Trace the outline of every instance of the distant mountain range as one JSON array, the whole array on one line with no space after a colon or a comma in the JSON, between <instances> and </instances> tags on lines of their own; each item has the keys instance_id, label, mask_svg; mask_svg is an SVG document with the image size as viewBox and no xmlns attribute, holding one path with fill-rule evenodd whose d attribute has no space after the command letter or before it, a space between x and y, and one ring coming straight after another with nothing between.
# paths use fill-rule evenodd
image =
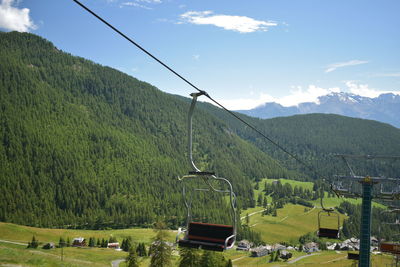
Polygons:
<instances>
[{"instance_id":1,"label":"distant mountain range","mask_svg":"<svg viewBox=\"0 0 400 267\"><path fill-rule=\"evenodd\" d=\"M396 95L391 93L383 94L375 98L363 97L355 94L340 92L342 93L331 93L327 95L319 97L317 103L311 102L302 103L297 106L286 107L274 102L269 102L250 110L238 110L238 112L254 117L265 119L270 118L288 116L300 114L321 113L329 113L358 118L374 120L390 124L400 129L400 95Z\"/></svg>"}]
</instances>

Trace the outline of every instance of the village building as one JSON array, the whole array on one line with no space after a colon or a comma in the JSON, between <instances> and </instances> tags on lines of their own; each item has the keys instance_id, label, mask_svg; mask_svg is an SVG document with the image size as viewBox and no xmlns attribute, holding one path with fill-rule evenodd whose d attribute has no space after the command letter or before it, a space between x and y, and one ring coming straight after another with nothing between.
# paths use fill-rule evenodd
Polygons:
<instances>
[{"instance_id":1,"label":"village building","mask_svg":"<svg viewBox=\"0 0 400 267\"><path fill-rule=\"evenodd\" d=\"M267 255L271 252L271 246L261 246L254 248L250 250L251 252L251 256L254 257L261 257Z\"/></svg>"},{"instance_id":2,"label":"village building","mask_svg":"<svg viewBox=\"0 0 400 267\"><path fill-rule=\"evenodd\" d=\"M313 242L312 242L305 244L303 248L303 251L307 253L310 253L319 251L319 247L317 243Z\"/></svg>"},{"instance_id":3,"label":"village building","mask_svg":"<svg viewBox=\"0 0 400 267\"><path fill-rule=\"evenodd\" d=\"M272 251L285 250L287 249L286 246L282 245L278 243L273 245L272 246Z\"/></svg>"},{"instance_id":4,"label":"village building","mask_svg":"<svg viewBox=\"0 0 400 267\"><path fill-rule=\"evenodd\" d=\"M49 242L50 243L45 243L47 244L43 245L43 249L55 249L56 247L55 243Z\"/></svg>"},{"instance_id":5,"label":"village building","mask_svg":"<svg viewBox=\"0 0 400 267\"><path fill-rule=\"evenodd\" d=\"M249 251L250 248L252 244L247 240L243 240L239 242L238 241L237 250L248 251Z\"/></svg>"},{"instance_id":6,"label":"village building","mask_svg":"<svg viewBox=\"0 0 400 267\"><path fill-rule=\"evenodd\" d=\"M79 238L74 238L72 242L72 246L75 247L82 247L86 246L86 240L82 237L77 237Z\"/></svg>"},{"instance_id":7,"label":"village building","mask_svg":"<svg viewBox=\"0 0 400 267\"><path fill-rule=\"evenodd\" d=\"M107 248L118 249L120 249L120 245L119 242L115 242L113 243L108 243Z\"/></svg>"}]
</instances>

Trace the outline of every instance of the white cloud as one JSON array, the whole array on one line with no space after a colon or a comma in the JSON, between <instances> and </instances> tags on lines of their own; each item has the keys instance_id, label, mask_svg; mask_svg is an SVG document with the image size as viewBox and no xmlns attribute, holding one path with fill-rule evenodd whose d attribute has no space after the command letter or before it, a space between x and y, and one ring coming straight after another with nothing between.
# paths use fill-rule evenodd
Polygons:
<instances>
[{"instance_id":1,"label":"white cloud","mask_svg":"<svg viewBox=\"0 0 400 267\"><path fill-rule=\"evenodd\" d=\"M138 3L136 2L125 2L120 4L120 8L124 7L125 6L131 6L140 8L150 10L152 10L152 8L146 6Z\"/></svg>"},{"instance_id":2,"label":"white cloud","mask_svg":"<svg viewBox=\"0 0 400 267\"><path fill-rule=\"evenodd\" d=\"M257 97L236 99L223 100L219 101L228 108L234 110L245 110L254 108L263 104L267 102L273 102L278 103L286 107L291 106L295 106L301 103L306 102L317 102L319 96L326 95L333 92L341 92L339 87L325 89L314 85L310 85L307 89L303 90L302 86L292 86L292 90L291 90L289 95L277 98L267 94L261 93Z\"/></svg>"},{"instance_id":3,"label":"white cloud","mask_svg":"<svg viewBox=\"0 0 400 267\"><path fill-rule=\"evenodd\" d=\"M189 11L179 16L183 21L190 23L200 25L212 25L223 28L226 30L230 30L235 31L242 33L248 33L258 31L267 31L270 27L279 25L275 22L271 21L262 21L256 20L252 18L244 16L220 15L213 15L213 11Z\"/></svg>"},{"instance_id":4,"label":"white cloud","mask_svg":"<svg viewBox=\"0 0 400 267\"><path fill-rule=\"evenodd\" d=\"M120 8L124 7L125 6L131 6L140 8L150 10L154 9L148 6L143 4L160 4L163 2L160 0L133 0L135 1L131 1L125 2L120 4ZM115 0L111 0L113 1Z\"/></svg>"},{"instance_id":5,"label":"white cloud","mask_svg":"<svg viewBox=\"0 0 400 267\"><path fill-rule=\"evenodd\" d=\"M194 56L193 54L193 59L197 61L198 59L199 61L200 55L196 54Z\"/></svg>"},{"instance_id":6,"label":"white cloud","mask_svg":"<svg viewBox=\"0 0 400 267\"><path fill-rule=\"evenodd\" d=\"M163 2L160 0L136 0L136 2L141 2L151 4L159 4Z\"/></svg>"},{"instance_id":7,"label":"white cloud","mask_svg":"<svg viewBox=\"0 0 400 267\"><path fill-rule=\"evenodd\" d=\"M31 19L29 15L30 10L28 8L24 8L20 9L16 7L13 7L15 0L2 0L0 6L0 27L9 30L13 30L21 32L26 32L31 30L35 30L37 27Z\"/></svg>"},{"instance_id":8,"label":"white cloud","mask_svg":"<svg viewBox=\"0 0 400 267\"><path fill-rule=\"evenodd\" d=\"M315 86L316 85L309 85L307 89L303 90L302 86L293 87L288 96L286 96L279 98L276 102L282 105L287 107L290 106L295 106L301 103L308 102L318 102L318 97L334 92L340 92L340 88L336 87L332 88L327 88L327 89Z\"/></svg>"},{"instance_id":9,"label":"white cloud","mask_svg":"<svg viewBox=\"0 0 400 267\"><path fill-rule=\"evenodd\" d=\"M400 95L400 91L383 91L377 90L373 88L368 88L370 87L366 84L359 84L354 81L346 81L345 83L351 93L362 96L371 98L375 98L382 94L388 93L392 93L398 95Z\"/></svg>"},{"instance_id":10,"label":"white cloud","mask_svg":"<svg viewBox=\"0 0 400 267\"><path fill-rule=\"evenodd\" d=\"M328 65L326 70L324 71L327 73L334 71L339 68L350 66L361 65L359 64L364 64L368 63L368 61L356 60L349 60L351 61L336 63Z\"/></svg>"}]
</instances>

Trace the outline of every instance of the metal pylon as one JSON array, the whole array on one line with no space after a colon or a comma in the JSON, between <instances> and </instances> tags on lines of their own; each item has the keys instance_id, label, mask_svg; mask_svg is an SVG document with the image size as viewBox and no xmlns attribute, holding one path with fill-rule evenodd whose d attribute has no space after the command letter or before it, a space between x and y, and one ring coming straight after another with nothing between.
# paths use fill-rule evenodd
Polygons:
<instances>
[{"instance_id":1,"label":"metal pylon","mask_svg":"<svg viewBox=\"0 0 400 267\"><path fill-rule=\"evenodd\" d=\"M371 267L370 257L371 229L372 199L375 198L392 200L400 198L400 187L397 188L389 194L381 192L383 194L373 195L373 185L382 182L394 182L399 183L399 178L389 178L381 176L380 177L360 176L356 176L353 170L347 160L347 158L363 158L368 160L371 159L386 159L399 160L400 156L382 156L360 155L336 155L343 159L350 171L350 176L336 176L339 178L358 182L362 184L362 195L361 193L362 200L361 213L360 236L360 248L359 267ZM332 189L339 195L346 197L361 197L357 192L351 192L351 188L346 189L341 186L336 187L332 184Z\"/></svg>"}]
</instances>

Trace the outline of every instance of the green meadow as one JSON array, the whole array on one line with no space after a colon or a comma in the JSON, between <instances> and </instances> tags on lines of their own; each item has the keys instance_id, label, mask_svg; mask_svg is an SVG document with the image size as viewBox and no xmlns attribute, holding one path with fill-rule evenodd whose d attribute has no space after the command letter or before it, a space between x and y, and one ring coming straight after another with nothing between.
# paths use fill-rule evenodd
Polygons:
<instances>
[{"instance_id":1,"label":"green meadow","mask_svg":"<svg viewBox=\"0 0 400 267\"><path fill-rule=\"evenodd\" d=\"M1 266L74 266L110 266L112 261L125 258L128 253L104 248L81 248L69 247L62 249L45 250L40 248L44 243L51 242L58 243L60 237L72 239L76 237L83 237L87 239L91 237L108 239L113 235L120 243L124 238L131 237L134 242L143 242L149 245L155 236L155 231L151 229L136 228L128 229L106 230L49 229L24 226L8 223L0 223L0 262ZM277 216L263 215L261 206L245 210L241 212L241 219L244 220L249 213L249 224L251 228L261 233L263 240L269 244L284 242L298 244L298 238L306 233L318 231L318 214L321 210L319 200L313 201L315 208L307 208L300 205L286 204L284 208L277 210ZM301 259L292 263L284 261L269 263L269 256L254 258L247 252L231 250L224 253L226 257L232 259L235 266L319 266L323 265L330 266L352 266L353 262L346 259L347 252L339 252L325 251L309 255L301 252L294 252L292 260L301 257ZM385 266L391 262L392 258L387 255L373 255L372 260L373 266ZM34 235L40 243L39 249L26 249L26 245L21 245L3 242L8 241L26 244L31 240ZM312 189L312 183L281 179L282 184L289 183L294 187L296 185L305 188ZM337 198L325 198L324 202L326 207L338 206L345 199ZM323 221L324 226L337 227L337 217L331 216L324 216ZM265 179L259 183L260 189L255 191L255 196L263 192L264 182L272 183L273 179ZM148 266L150 262L150 257L141 258L140 266ZM175 238L176 231L168 231L168 238L172 243ZM176 267L179 259L176 251L173 258L173 263ZM362 202L351 198L350 202L357 204ZM347 216L340 215L340 224ZM123 262L119 266L124 267L127 265ZM64 254L62 262L61 259L62 251ZM272 200L268 195L268 203Z\"/></svg>"}]
</instances>

